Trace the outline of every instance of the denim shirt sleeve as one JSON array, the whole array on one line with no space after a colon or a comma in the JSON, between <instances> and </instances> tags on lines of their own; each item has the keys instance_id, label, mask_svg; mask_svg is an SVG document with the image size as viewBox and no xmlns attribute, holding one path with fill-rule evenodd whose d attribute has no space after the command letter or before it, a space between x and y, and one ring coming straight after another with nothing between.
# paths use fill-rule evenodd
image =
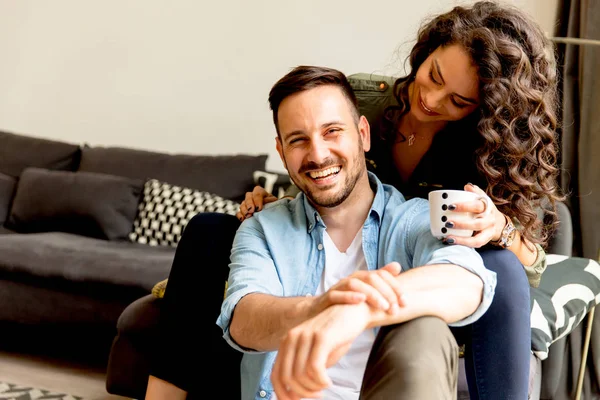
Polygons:
<instances>
[{"instance_id":1,"label":"denim shirt sleeve","mask_svg":"<svg viewBox=\"0 0 600 400\"><path fill-rule=\"evenodd\" d=\"M230 268L227 291L221 309L221 313L217 320L217 325L223 329L225 339L233 348L246 353L260 353L240 346L231 338L229 329L235 307L243 297L251 293L262 293L277 296L283 296L283 290L261 225L256 218L249 218L242 223L235 236L230 258Z\"/></svg>"},{"instance_id":2,"label":"denim shirt sleeve","mask_svg":"<svg viewBox=\"0 0 600 400\"><path fill-rule=\"evenodd\" d=\"M496 273L485 268L482 258L476 250L467 246L457 245L446 245L432 235L430 231L429 216L429 208L427 203L419 212L415 213L412 223L408 227L409 243L413 241L415 250L414 257L414 265L453 264L464 268L480 277L483 282L483 295L479 307L469 316L459 321L449 324L456 327L468 325L478 320L487 310L491 304L494 295L496 284Z\"/></svg>"}]
</instances>

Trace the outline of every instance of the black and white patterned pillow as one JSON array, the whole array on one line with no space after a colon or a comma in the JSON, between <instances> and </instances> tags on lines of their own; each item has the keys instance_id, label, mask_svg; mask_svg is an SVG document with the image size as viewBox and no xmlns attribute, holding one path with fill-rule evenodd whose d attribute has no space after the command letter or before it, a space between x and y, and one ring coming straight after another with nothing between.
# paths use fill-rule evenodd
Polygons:
<instances>
[{"instance_id":1,"label":"black and white patterned pillow","mask_svg":"<svg viewBox=\"0 0 600 400\"><path fill-rule=\"evenodd\" d=\"M282 198L285 194L287 189L292 185L289 175L282 173L272 172L260 170L256 170L253 174L254 183L264 188L268 192L272 194L278 198Z\"/></svg>"},{"instance_id":2,"label":"black and white patterned pillow","mask_svg":"<svg viewBox=\"0 0 600 400\"><path fill-rule=\"evenodd\" d=\"M542 277L539 288L531 288L531 319L532 351L539 359L543 360L547 358L550 345L561 338L567 335L582 322L588 312L600 302L600 265L594 260L582 258L548 254L547 258L548 266Z\"/></svg>"},{"instance_id":3,"label":"black and white patterned pillow","mask_svg":"<svg viewBox=\"0 0 600 400\"><path fill-rule=\"evenodd\" d=\"M145 182L143 198L138 207L138 212L134 222L133 230L129 235L130 241L153 246L167 246L176 247L185 226L194 215L201 212L215 212L236 215L240 204L210 193L170 184L153 179Z\"/></svg>"}]
</instances>

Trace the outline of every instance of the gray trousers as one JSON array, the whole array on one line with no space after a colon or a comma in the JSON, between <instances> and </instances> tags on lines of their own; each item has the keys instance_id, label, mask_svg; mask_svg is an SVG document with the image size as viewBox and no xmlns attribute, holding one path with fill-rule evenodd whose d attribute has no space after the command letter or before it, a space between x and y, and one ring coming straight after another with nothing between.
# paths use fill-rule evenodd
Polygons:
<instances>
[{"instance_id":1,"label":"gray trousers","mask_svg":"<svg viewBox=\"0 0 600 400\"><path fill-rule=\"evenodd\" d=\"M459 349L455 339L448 326L443 320L435 317L422 317L401 324L381 327L369 357L361 390L360 400L436 400L457 399L458 362Z\"/></svg>"}]
</instances>

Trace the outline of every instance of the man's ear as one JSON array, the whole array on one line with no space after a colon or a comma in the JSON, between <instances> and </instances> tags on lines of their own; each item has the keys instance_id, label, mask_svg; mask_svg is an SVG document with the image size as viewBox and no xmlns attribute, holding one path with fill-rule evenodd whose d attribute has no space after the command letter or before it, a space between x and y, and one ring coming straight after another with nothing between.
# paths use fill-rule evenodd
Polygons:
<instances>
[{"instance_id":1,"label":"man's ear","mask_svg":"<svg viewBox=\"0 0 600 400\"><path fill-rule=\"evenodd\" d=\"M363 150L366 152L370 150L371 143L370 132L370 126L365 116L364 115L360 117L358 125L358 133L363 145Z\"/></svg>"},{"instance_id":2,"label":"man's ear","mask_svg":"<svg viewBox=\"0 0 600 400\"><path fill-rule=\"evenodd\" d=\"M279 136L278 136L274 139L276 139L276 148L282 162L286 170L287 170L287 166L283 153L282 145L281 140Z\"/></svg>"}]
</instances>

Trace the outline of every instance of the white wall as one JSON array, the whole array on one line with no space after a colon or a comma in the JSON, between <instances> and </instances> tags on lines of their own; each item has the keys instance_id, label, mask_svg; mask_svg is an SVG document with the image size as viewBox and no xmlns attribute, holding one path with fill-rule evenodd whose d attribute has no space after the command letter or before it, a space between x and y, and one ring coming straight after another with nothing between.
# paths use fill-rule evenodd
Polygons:
<instances>
[{"instance_id":1,"label":"white wall","mask_svg":"<svg viewBox=\"0 0 600 400\"><path fill-rule=\"evenodd\" d=\"M274 131L267 101L268 91L274 82L296 65L311 64L335 67L348 74L359 72L399 74L421 18L466 1L446 0L303 0L212 1L190 0L115 0L93 1L69 0L38 1L32 0L0 0L0 130L93 145L116 145L171 152L223 154L240 153L269 153L268 169L284 169L274 148ZM520 6L533 15L548 32L553 31L557 0L505 0Z\"/></svg>"}]
</instances>

